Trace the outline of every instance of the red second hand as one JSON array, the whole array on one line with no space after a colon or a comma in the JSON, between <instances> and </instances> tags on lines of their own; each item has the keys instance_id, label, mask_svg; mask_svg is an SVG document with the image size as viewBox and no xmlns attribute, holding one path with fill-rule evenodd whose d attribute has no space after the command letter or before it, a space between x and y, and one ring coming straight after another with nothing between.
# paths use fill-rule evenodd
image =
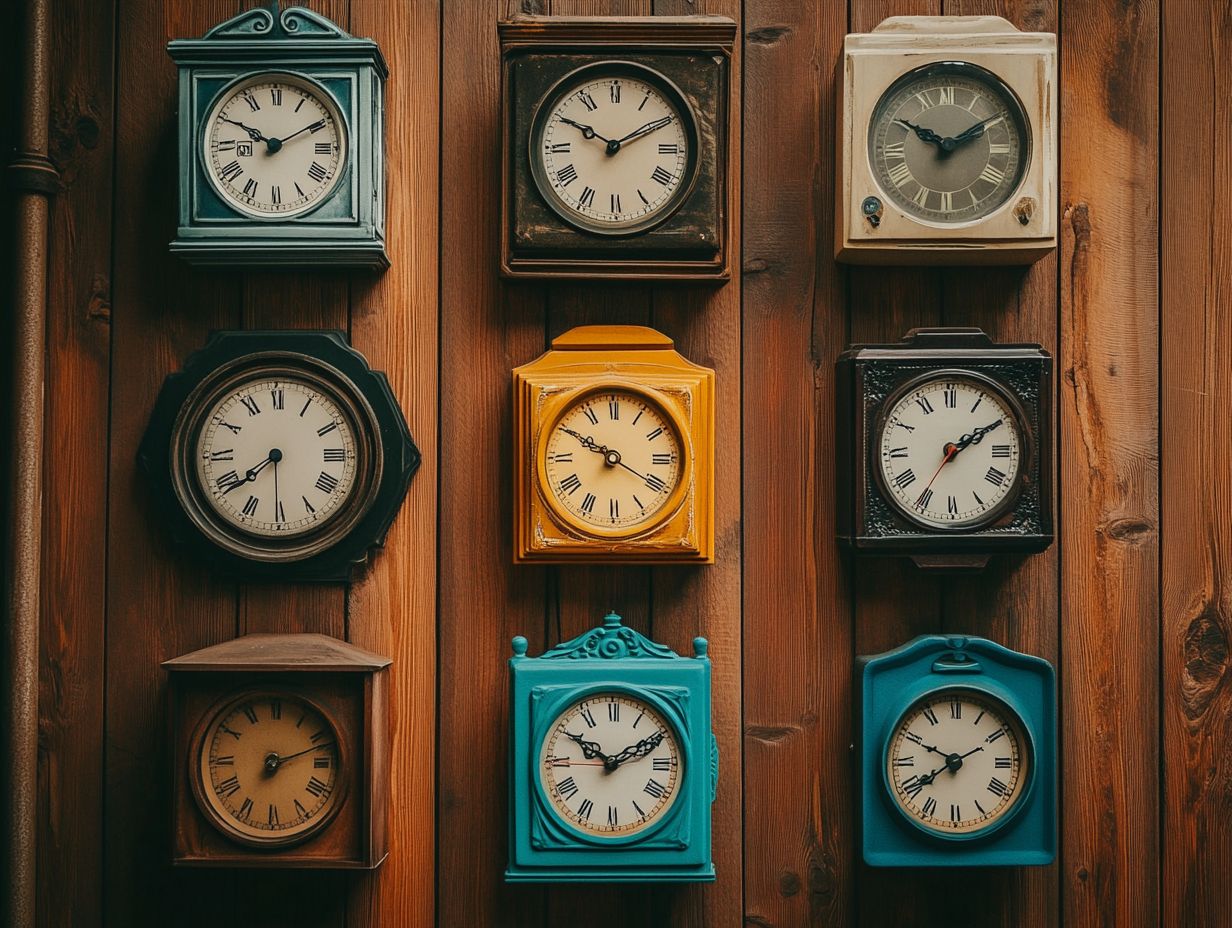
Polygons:
<instances>
[{"instance_id":1,"label":"red second hand","mask_svg":"<svg viewBox=\"0 0 1232 928\"><path fill-rule=\"evenodd\" d=\"M957 446L952 443L948 443L945 447L946 454L941 463L925 488L925 492L930 488L941 471L944 467L954 456L958 450Z\"/></svg>"}]
</instances>

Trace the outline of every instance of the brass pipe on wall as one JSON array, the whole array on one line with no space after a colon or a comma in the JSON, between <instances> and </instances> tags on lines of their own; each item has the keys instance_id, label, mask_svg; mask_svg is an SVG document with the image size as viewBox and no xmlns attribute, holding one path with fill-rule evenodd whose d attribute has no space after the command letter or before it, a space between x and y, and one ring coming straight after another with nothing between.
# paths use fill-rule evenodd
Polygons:
<instances>
[{"instance_id":1,"label":"brass pipe on wall","mask_svg":"<svg viewBox=\"0 0 1232 928\"><path fill-rule=\"evenodd\" d=\"M15 221L11 361L11 423L9 447L12 458L8 486L5 577L7 604L5 620L6 699L3 749L10 776L4 788L3 826L7 863L6 924L12 928L33 928L35 919L38 697L45 340L49 198L58 188L58 174L48 156L50 80L50 0L28 0L23 27L23 109L16 157L8 167L8 179L14 191Z\"/></svg>"}]
</instances>

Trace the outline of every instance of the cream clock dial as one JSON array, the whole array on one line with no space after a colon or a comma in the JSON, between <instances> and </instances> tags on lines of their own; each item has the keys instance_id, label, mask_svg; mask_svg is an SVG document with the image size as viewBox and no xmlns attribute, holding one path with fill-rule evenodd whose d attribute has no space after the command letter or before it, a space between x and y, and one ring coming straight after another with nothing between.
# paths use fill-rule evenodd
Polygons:
<instances>
[{"instance_id":1,"label":"cream clock dial","mask_svg":"<svg viewBox=\"0 0 1232 928\"><path fill-rule=\"evenodd\" d=\"M354 426L337 399L307 381L259 376L232 386L208 408L196 445L196 473L207 504L225 524L253 535L268 537L293 537L316 531L330 522L345 507L357 486L357 441Z\"/></svg>"},{"instance_id":2,"label":"cream clock dial","mask_svg":"<svg viewBox=\"0 0 1232 928\"><path fill-rule=\"evenodd\" d=\"M303 839L327 822L341 801L338 732L320 708L297 694L273 691L246 694L230 701L218 711L206 728L197 762L197 796L210 819L226 834L249 843L284 844Z\"/></svg>"},{"instance_id":3,"label":"cream clock dial","mask_svg":"<svg viewBox=\"0 0 1232 928\"><path fill-rule=\"evenodd\" d=\"M932 527L967 528L994 520L1014 498L1024 463L1023 434L1015 407L991 383L955 372L944 372L912 385L891 402L879 425L875 466L888 499L910 518Z\"/></svg>"},{"instance_id":4,"label":"cream clock dial","mask_svg":"<svg viewBox=\"0 0 1232 928\"><path fill-rule=\"evenodd\" d=\"M680 498L679 489L687 478L683 439L671 416L647 395L625 389L614 389L588 393L568 406L548 434L543 451L543 468L547 483L545 490L551 501L584 530L613 534L629 534L653 525L671 513L671 502Z\"/></svg>"},{"instance_id":5,"label":"cream clock dial","mask_svg":"<svg viewBox=\"0 0 1232 928\"><path fill-rule=\"evenodd\" d=\"M623 692L593 694L567 708L553 723L539 753L538 768L541 787L558 815L577 829L597 836L622 837L638 834L660 821L676 800L682 780L683 756L674 730L647 701Z\"/></svg>"},{"instance_id":6,"label":"cream clock dial","mask_svg":"<svg viewBox=\"0 0 1232 928\"><path fill-rule=\"evenodd\" d=\"M667 217L690 187L695 156L692 117L681 97L666 80L648 69L628 65L610 70L598 65L569 76L541 107L532 131L531 148L532 172L545 199L567 222L597 233L628 233L643 230Z\"/></svg>"},{"instance_id":7,"label":"cream clock dial","mask_svg":"<svg viewBox=\"0 0 1232 928\"><path fill-rule=\"evenodd\" d=\"M203 157L208 178L222 197L234 209L246 216L283 219L303 214L319 205L337 186L343 177L347 151L346 127L337 104L325 89L307 79L288 74L261 74L228 89L214 105L208 117L203 138Z\"/></svg>"},{"instance_id":8,"label":"cream clock dial","mask_svg":"<svg viewBox=\"0 0 1232 928\"><path fill-rule=\"evenodd\" d=\"M1028 124L1018 99L995 75L975 65L959 62L946 62L914 70L893 84L876 104L869 129L868 154L877 182L891 201L915 218L944 223L959 223L977 220L1001 207L1018 188L1026 170L1030 150Z\"/></svg>"},{"instance_id":9,"label":"cream clock dial","mask_svg":"<svg viewBox=\"0 0 1232 928\"><path fill-rule=\"evenodd\" d=\"M1003 702L983 693L958 688L931 693L906 711L895 727L885 756L885 770L892 800L903 813L925 830L944 835L971 835L985 830L1005 819L1025 795L1030 773L1031 753L1021 720Z\"/></svg>"}]
</instances>

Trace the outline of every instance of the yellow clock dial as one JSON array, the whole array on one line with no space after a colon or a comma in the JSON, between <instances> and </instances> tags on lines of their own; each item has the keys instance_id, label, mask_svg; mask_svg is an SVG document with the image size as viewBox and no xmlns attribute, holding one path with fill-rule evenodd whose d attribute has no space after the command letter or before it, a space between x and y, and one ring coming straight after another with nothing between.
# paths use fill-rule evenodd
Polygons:
<instances>
[{"instance_id":1,"label":"yellow clock dial","mask_svg":"<svg viewBox=\"0 0 1232 928\"><path fill-rule=\"evenodd\" d=\"M910 707L895 726L886 755L886 775L892 801L923 829L943 835L964 835L982 832L1005 818L1021 801L1027 790L1031 762L1029 744L1020 718L1003 703L990 695L955 687L931 693Z\"/></svg>"},{"instance_id":2,"label":"yellow clock dial","mask_svg":"<svg viewBox=\"0 0 1232 928\"><path fill-rule=\"evenodd\" d=\"M627 534L655 524L670 513L669 504L680 495L676 492L687 477L683 440L670 414L648 395L619 388L588 393L568 406L553 425L543 448L543 465L547 483L545 491L552 501L583 528L609 534Z\"/></svg>"},{"instance_id":3,"label":"yellow clock dial","mask_svg":"<svg viewBox=\"0 0 1232 928\"><path fill-rule=\"evenodd\" d=\"M211 820L222 832L248 843L284 844L303 839L325 824L341 802L341 753L337 731L321 709L299 694L276 692L251 692L228 701L209 722L201 742L196 784L198 797Z\"/></svg>"},{"instance_id":4,"label":"yellow clock dial","mask_svg":"<svg viewBox=\"0 0 1232 928\"><path fill-rule=\"evenodd\" d=\"M658 823L676 801L683 774L683 757L674 730L647 701L625 693L596 693L569 706L554 722L541 747L538 765L541 787L558 814L575 828L597 836L622 837L636 834Z\"/></svg>"}]
</instances>

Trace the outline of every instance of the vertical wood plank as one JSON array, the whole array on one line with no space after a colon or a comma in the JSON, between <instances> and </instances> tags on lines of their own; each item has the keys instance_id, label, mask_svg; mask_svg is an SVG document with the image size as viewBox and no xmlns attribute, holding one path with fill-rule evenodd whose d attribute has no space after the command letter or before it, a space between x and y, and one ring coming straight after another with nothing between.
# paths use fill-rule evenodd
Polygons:
<instances>
[{"instance_id":1,"label":"vertical wood plank","mask_svg":"<svg viewBox=\"0 0 1232 928\"><path fill-rule=\"evenodd\" d=\"M1232 838L1227 827L1226 786L1232 770L1225 747L1232 732L1232 709L1226 684L1232 616L1232 591L1228 584L1232 534L1227 516L1232 509L1232 466L1227 415L1232 396L1226 357L1232 344L1232 242L1220 218L1232 195L1221 165L1227 164L1232 22L1227 9L1207 4L1170 4L1163 10L1161 198L1162 442L1162 617L1163 807L1161 924L1214 924L1226 918L1232 895L1226 874L1232 861Z\"/></svg>"},{"instance_id":2,"label":"vertical wood plank","mask_svg":"<svg viewBox=\"0 0 1232 928\"><path fill-rule=\"evenodd\" d=\"M62 66L53 69L51 155L61 173L62 190L51 202L48 295L44 533L39 709L40 719L37 919L40 924L70 924L76 914L99 913L102 902L102 872L97 863L103 851L103 717L109 364L110 360L111 246L114 94L114 6L104 3L74 5L52 18L52 55Z\"/></svg>"},{"instance_id":3,"label":"vertical wood plank","mask_svg":"<svg viewBox=\"0 0 1232 928\"><path fill-rule=\"evenodd\" d=\"M1154 924L1158 919L1159 777L1159 675L1158 434L1157 199L1159 5L1149 0L1127 3L1102 0L1061 7L1061 86L1062 170L1060 464L1061 569L1063 682L1061 735L1064 754L1062 883L1063 919L1067 925Z\"/></svg>"}]
</instances>

